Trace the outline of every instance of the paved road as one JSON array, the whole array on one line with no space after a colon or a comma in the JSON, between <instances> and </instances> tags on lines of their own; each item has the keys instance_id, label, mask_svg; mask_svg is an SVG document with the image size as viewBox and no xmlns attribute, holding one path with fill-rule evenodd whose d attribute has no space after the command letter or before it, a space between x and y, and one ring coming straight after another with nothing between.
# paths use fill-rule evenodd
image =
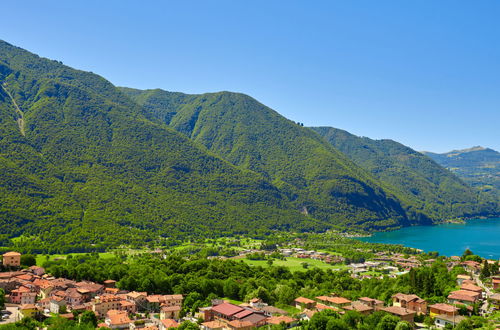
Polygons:
<instances>
[{"instance_id":1,"label":"paved road","mask_svg":"<svg viewBox=\"0 0 500 330\"><path fill-rule=\"evenodd\" d=\"M17 313L18 307L16 306L7 306L6 309L7 310L11 312L8 319L2 320L0 323L1 324L13 323L17 321L17 317L18 311Z\"/></svg>"}]
</instances>

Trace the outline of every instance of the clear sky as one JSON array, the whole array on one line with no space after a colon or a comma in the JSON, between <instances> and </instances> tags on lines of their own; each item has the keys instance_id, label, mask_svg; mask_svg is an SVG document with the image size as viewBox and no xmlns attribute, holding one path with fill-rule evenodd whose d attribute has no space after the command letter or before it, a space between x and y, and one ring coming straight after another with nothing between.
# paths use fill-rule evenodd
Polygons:
<instances>
[{"instance_id":1,"label":"clear sky","mask_svg":"<svg viewBox=\"0 0 500 330\"><path fill-rule=\"evenodd\" d=\"M451 0L386 1L382 0L306 1L251 0L147 1L25 1L6 1L1 5L0 38L45 57L60 60L73 67L98 73L117 85L140 88L161 88L166 90L198 93L225 90L249 94L290 119L309 125L338 127L359 135L375 138L391 138L417 149L441 152L478 145L500 149L500 0L467 1Z\"/></svg>"}]
</instances>

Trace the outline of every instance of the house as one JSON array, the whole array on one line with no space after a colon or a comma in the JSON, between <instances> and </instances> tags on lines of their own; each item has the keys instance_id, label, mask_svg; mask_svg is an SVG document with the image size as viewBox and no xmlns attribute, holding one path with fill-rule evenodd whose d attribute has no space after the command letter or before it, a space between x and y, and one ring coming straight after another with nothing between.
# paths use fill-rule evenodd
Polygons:
<instances>
[{"instance_id":1,"label":"house","mask_svg":"<svg viewBox=\"0 0 500 330\"><path fill-rule=\"evenodd\" d=\"M63 306L66 306L66 302L62 297L54 296L50 298L50 303L49 308L50 312L55 314L59 314L60 310Z\"/></svg>"},{"instance_id":2,"label":"house","mask_svg":"<svg viewBox=\"0 0 500 330\"><path fill-rule=\"evenodd\" d=\"M367 305L358 301L354 301L356 302L352 302L351 305L345 306L343 307L345 310L356 311L362 314L366 315L371 314L374 310L374 308Z\"/></svg>"},{"instance_id":3,"label":"house","mask_svg":"<svg viewBox=\"0 0 500 330\"><path fill-rule=\"evenodd\" d=\"M267 324L274 325L276 325L285 324L287 328L288 328L296 326L297 322L297 319L287 316L274 316L267 319Z\"/></svg>"},{"instance_id":4,"label":"house","mask_svg":"<svg viewBox=\"0 0 500 330\"><path fill-rule=\"evenodd\" d=\"M468 275L464 275L461 274L457 275L457 283L460 287L462 285L465 280L471 280L471 277Z\"/></svg>"},{"instance_id":5,"label":"house","mask_svg":"<svg viewBox=\"0 0 500 330\"><path fill-rule=\"evenodd\" d=\"M500 310L500 293L495 293L489 297L490 301L491 304L494 309L499 310Z\"/></svg>"},{"instance_id":6,"label":"house","mask_svg":"<svg viewBox=\"0 0 500 330\"><path fill-rule=\"evenodd\" d=\"M214 321L210 321L202 323L201 322L200 328L203 330L223 330L226 326L226 324L220 321L216 320Z\"/></svg>"},{"instance_id":7,"label":"house","mask_svg":"<svg viewBox=\"0 0 500 330\"><path fill-rule=\"evenodd\" d=\"M458 315L458 308L452 305L442 303L438 303L429 306L430 311L430 315L431 317L435 317L437 315L446 315L451 316Z\"/></svg>"},{"instance_id":8,"label":"house","mask_svg":"<svg viewBox=\"0 0 500 330\"><path fill-rule=\"evenodd\" d=\"M180 293L175 295L154 295L146 296L145 300L146 304L146 310L152 311L159 312L161 306L171 307L176 306L182 307L183 296Z\"/></svg>"},{"instance_id":9,"label":"house","mask_svg":"<svg viewBox=\"0 0 500 330\"><path fill-rule=\"evenodd\" d=\"M294 302L295 307L302 310L303 309L311 309L315 307L316 303L315 301L304 297L299 297L295 299Z\"/></svg>"},{"instance_id":10,"label":"house","mask_svg":"<svg viewBox=\"0 0 500 330\"><path fill-rule=\"evenodd\" d=\"M381 309L381 310L391 314L398 317L403 321L406 321L412 323L414 322L414 317L416 314L416 312L412 310L405 308L397 306L389 306L391 307L386 307Z\"/></svg>"},{"instance_id":11,"label":"house","mask_svg":"<svg viewBox=\"0 0 500 330\"><path fill-rule=\"evenodd\" d=\"M464 316L457 315L451 316L444 314L440 314L442 315L436 315L434 318L436 327L443 328L448 324L453 327L457 325L457 324L466 319Z\"/></svg>"},{"instance_id":12,"label":"house","mask_svg":"<svg viewBox=\"0 0 500 330\"><path fill-rule=\"evenodd\" d=\"M412 294L406 294L398 293L393 296L393 306L405 308L409 310L417 312L419 314L427 314L427 302L416 295Z\"/></svg>"},{"instance_id":13,"label":"house","mask_svg":"<svg viewBox=\"0 0 500 330\"><path fill-rule=\"evenodd\" d=\"M105 288L115 288L116 284L116 281L114 280L105 280L103 283Z\"/></svg>"},{"instance_id":14,"label":"house","mask_svg":"<svg viewBox=\"0 0 500 330\"><path fill-rule=\"evenodd\" d=\"M144 309L146 305L146 301L147 293L145 292L139 292L133 291L126 294L126 300L131 301L133 301L136 305L138 310L142 310Z\"/></svg>"},{"instance_id":15,"label":"house","mask_svg":"<svg viewBox=\"0 0 500 330\"><path fill-rule=\"evenodd\" d=\"M264 312L265 315L271 317L271 316L282 315L286 315L289 313L286 311L273 306L265 306L259 309L263 312Z\"/></svg>"},{"instance_id":16,"label":"house","mask_svg":"<svg viewBox=\"0 0 500 330\"><path fill-rule=\"evenodd\" d=\"M2 255L3 259L3 263L2 261L4 267L20 267L21 263L21 253L20 253L12 251L11 252L7 252Z\"/></svg>"},{"instance_id":17,"label":"house","mask_svg":"<svg viewBox=\"0 0 500 330\"><path fill-rule=\"evenodd\" d=\"M384 302L376 299L374 299L367 297L362 297L358 299L358 301L366 305L371 307L376 311L377 311L384 307Z\"/></svg>"},{"instance_id":18,"label":"house","mask_svg":"<svg viewBox=\"0 0 500 330\"><path fill-rule=\"evenodd\" d=\"M114 310L109 310L106 314L105 322L107 327L111 328L112 329L128 329L131 322L130 318L128 317L128 313L124 311Z\"/></svg>"},{"instance_id":19,"label":"house","mask_svg":"<svg viewBox=\"0 0 500 330\"><path fill-rule=\"evenodd\" d=\"M81 293L88 293L91 299L92 298L93 298L104 293L104 285L98 284L93 282L83 281L82 282L78 282L75 286L79 289Z\"/></svg>"},{"instance_id":20,"label":"house","mask_svg":"<svg viewBox=\"0 0 500 330\"><path fill-rule=\"evenodd\" d=\"M458 303L460 304L471 305L475 303L480 299L481 293L465 290L458 290L450 293L448 297L448 302L452 304L456 304Z\"/></svg>"},{"instance_id":21,"label":"house","mask_svg":"<svg viewBox=\"0 0 500 330\"><path fill-rule=\"evenodd\" d=\"M180 324L174 320L172 319L162 319L160 323L160 330L166 330L172 328L177 328Z\"/></svg>"},{"instance_id":22,"label":"house","mask_svg":"<svg viewBox=\"0 0 500 330\"><path fill-rule=\"evenodd\" d=\"M50 310L50 298L43 298L36 302L36 306L43 310Z\"/></svg>"},{"instance_id":23,"label":"house","mask_svg":"<svg viewBox=\"0 0 500 330\"><path fill-rule=\"evenodd\" d=\"M468 260L461 263L461 265L463 265L465 269L475 274L479 274L479 273L481 269L481 264L478 262L470 260Z\"/></svg>"},{"instance_id":24,"label":"house","mask_svg":"<svg viewBox=\"0 0 500 330\"><path fill-rule=\"evenodd\" d=\"M247 321L238 320L234 320L230 322L229 322L226 327L228 329L232 329L247 330L254 329L253 324Z\"/></svg>"},{"instance_id":25,"label":"house","mask_svg":"<svg viewBox=\"0 0 500 330\"><path fill-rule=\"evenodd\" d=\"M496 290L500 289L500 279L497 278L493 278L492 281L493 289Z\"/></svg>"},{"instance_id":26,"label":"house","mask_svg":"<svg viewBox=\"0 0 500 330\"><path fill-rule=\"evenodd\" d=\"M181 306L167 306L165 305L161 307L160 312L160 320L171 319L179 319L180 312L181 310Z\"/></svg>"},{"instance_id":27,"label":"house","mask_svg":"<svg viewBox=\"0 0 500 330\"><path fill-rule=\"evenodd\" d=\"M463 282L463 283L460 288L461 290L465 290L475 292L481 294L483 290L482 289L482 288L478 286L468 282Z\"/></svg>"},{"instance_id":28,"label":"house","mask_svg":"<svg viewBox=\"0 0 500 330\"><path fill-rule=\"evenodd\" d=\"M92 302L92 311L93 311L100 317L107 315L107 312L111 310L121 310L121 300L119 297L108 295L107 295L100 297L96 297Z\"/></svg>"},{"instance_id":29,"label":"house","mask_svg":"<svg viewBox=\"0 0 500 330\"><path fill-rule=\"evenodd\" d=\"M41 276L45 274L45 269L42 267L40 267L35 265L28 268L28 270L33 274L39 276Z\"/></svg>"},{"instance_id":30,"label":"house","mask_svg":"<svg viewBox=\"0 0 500 330\"><path fill-rule=\"evenodd\" d=\"M35 318L40 312L38 308L33 304L25 304L20 306L18 311L19 315L19 318L29 317L31 318Z\"/></svg>"},{"instance_id":31,"label":"house","mask_svg":"<svg viewBox=\"0 0 500 330\"><path fill-rule=\"evenodd\" d=\"M27 304L35 304L37 293L32 291L25 286L21 286L16 289L12 290L9 296L9 302L14 304L18 304L22 305Z\"/></svg>"}]
</instances>

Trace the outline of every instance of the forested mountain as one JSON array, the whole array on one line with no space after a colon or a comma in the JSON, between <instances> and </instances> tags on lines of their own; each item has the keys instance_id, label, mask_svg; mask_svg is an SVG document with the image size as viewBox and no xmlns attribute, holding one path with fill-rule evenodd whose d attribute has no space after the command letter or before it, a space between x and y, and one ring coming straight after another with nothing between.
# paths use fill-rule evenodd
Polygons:
<instances>
[{"instance_id":1,"label":"forested mountain","mask_svg":"<svg viewBox=\"0 0 500 330\"><path fill-rule=\"evenodd\" d=\"M168 238L205 237L240 234L261 235L275 230L320 231L331 228L374 229L431 223L436 218L433 212L410 199L407 194L356 164L315 132L291 121L246 95L226 92L192 95L154 90L143 91L116 87L98 75L69 68L59 62L42 58L0 40L0 246L35 247L38 251L57 252L90 250L122 245L139 246L148 242L160 242ZM468 205L470 190L450 179L439 184L440 194L447 196L448 186L462 186L464 196L454 200L452 215L461 216L479 211ZM446 205L448 199L438 200Z\"/></svg>"},{"instance_id":2,"label":"forested mountain","mask_svg":"<svg viewBox=\"0 0 500 330\"><path fill-rule=\"evenodd\" d=\"M330 225L302 215L292 204L287 196L273 185L261 174L236 167L206 151L206 149L164 124L148 120L141 112L141 108L106 80L94 74L72 69L56 61L47 60L4 42L0 43L0 246L12 245L8 238L23 236L14 240L15 244L35 246L40 249L73 250L123 244L139 244L164 237L184 235L216 235L246 233L252 234L275 229L318 230L327 229Z\"/></svg>"},{"instance_id":3,"label":"forested mountain","mask_svg":"<svg viewBox=\"0 0 500 330\"><path fill-rule=\"evenodd\" d=\"M468 183L484 192L494 193L500 197L500 153L492 149L478 146L462 150L456 150L441 154L429 152L422 152L441 165L454 173Z\"/></svg>"},{"instance_id":4,"label":"forested mountain","mask_svg":"<svg viewBox=\"0 0 500 330\"><path fill-rule=\"evenodd\" d=\"M412 149L392 140L374 140L369 138L356 136L346 131L330 127L313 127L313 129L333 145L348 156L355 162L381 180L391 185L398 196L411 208L425 213L435 220L477 215L496 214L499 210L498 199L478 191L464 183L459 178L424 155Z\"/></svg>"},{"instance_id":5,"label":"forested mountain","mask_svg":"<svg viewBox=\"0 0 500 330\"><path fill-rule=\"evenodd\" d=\"M121 89L141 105L145 115L159 123L164 123L169 125L233 164L262 174L289 197L296 208L320 220L353 228L379 228L430 222L422 213L404 210L397 196L382 186L378 180L355 164L314 132L291 121L246 95L226 92L191 95L167 92L159 89L142 91L125 88Z\"/></svg>"}]
</instances>

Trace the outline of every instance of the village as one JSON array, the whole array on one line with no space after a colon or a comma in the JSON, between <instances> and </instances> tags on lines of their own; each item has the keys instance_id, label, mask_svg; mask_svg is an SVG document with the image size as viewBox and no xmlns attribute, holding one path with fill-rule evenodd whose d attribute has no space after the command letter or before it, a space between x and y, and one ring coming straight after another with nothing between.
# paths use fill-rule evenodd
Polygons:
<instances>
[{"instance_id":1,"label":"village","mask_svg":"<svg viewBox=\"0 0 500 330\"><path fill-rule=\"evenodd\" d=\"M131 292L117 288L115 280L107 280L102 283L83 281L78 282L63 278L57 278L45 273L44 267L35 266L21 269L21 253L11 251L4 254L2 260L3 268L10 271L0 273L0 288L5 291L5 310L1 310L2 324L15 322L27 317L38 320L56 316L72 320L83 312L92 312L99 321L97 327L115 329L162 329L176 328L186 321L196 324L203 330L228 329L252 329L277 325L288 328L297 327L305 321L309 321L316 313L328 310L333 311L341 315L349 311L355 311L365 315L379 311L383 311L411 324L416 328L427 328L424 324L415 321L418 316L427 315L431 317L436 328L443 328L448 325L455 326L472 314L474 306L480 306L480 314L486 316L500 309L500 293L495 293L500 287L500 277L491 277L491 286L486 286L480 279L481 263L473 261L460 261L460 257L449 257L449 267L462 266L467 274L458 275L456 279L458 290L450 292L445 303L430 304L425 300L414 294L397 293L393 295L389 304L370 297L361 297L354 302L335 293L314 297L297 297L292 303L298 312L292 313L268 304L257 298L238 304L222 299L213 299L209 307L200 307L197 313L181 315L185 294L158 295L153 292ZM367 278L366 272L374 271L382 273L386 276L397 276L406 272L413 268L422 266L422 262L414 256L406 258L401 254L378 253L374 259L358 264L349 264L349 271L353 278ZM318 258L328 262L333 262L329 254L295 248L279 250L284 255L305 258ZM335 261L340 261L341 256L335 256ZM432 258L424 263L433 263ZM253 253L256 251L245 251L243 253Z\"/></svg>"}]
</instances>

